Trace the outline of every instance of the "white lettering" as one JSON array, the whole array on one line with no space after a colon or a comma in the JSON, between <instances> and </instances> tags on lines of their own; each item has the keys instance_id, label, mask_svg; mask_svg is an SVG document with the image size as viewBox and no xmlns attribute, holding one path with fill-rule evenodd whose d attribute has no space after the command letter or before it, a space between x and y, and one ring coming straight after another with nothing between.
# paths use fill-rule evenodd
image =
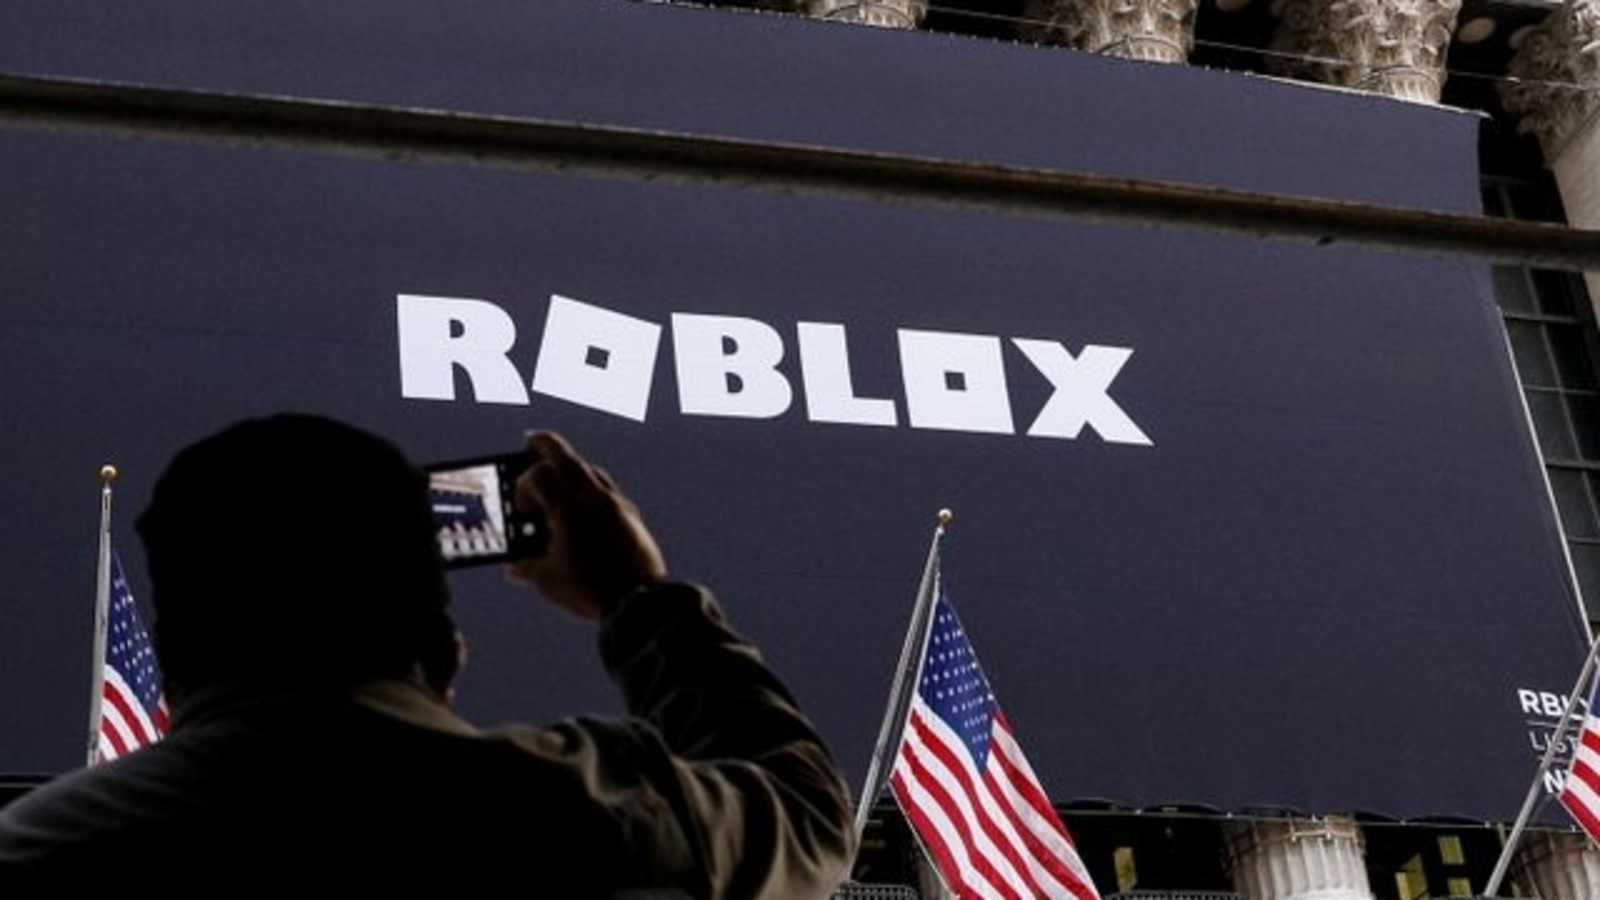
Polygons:
<instances>
[{"instance_id":1,"label":"white lettering","mask_svg":"<svg viewBox=\"0 0 1600 900\"><path fill-rule=\"evenodd\" d=\"M1002 356L1002 345L998 337L901 329L898 333L903 382L906 394L907 414L911 427L986 433L1015 433Z\"/></svg>"},{"instance_id":2,"label":"white lettering","mask_svg":"<svg viewBox=\"0 0 1600 900\"><path fill-rule=\"evenodd\" d=\"M1553 741L1553 732L1546 732L1542 730L1528 732L1529 745L1532 749L1541 753L1553 747L1552 753L1570 755L1575 748L1575 738L1570 735L1564 735L1560 741Z\"/></svg>"},{"instance_id":3,"label":"white lettering","mask_svg":"<svg viewBox=\"0 0 1600 900\"><path fill-rule=\"evenodd\" d=\"M648 412L664 326L557 294L550 297L531 382L526 383L510 356L518 335L514 321L500 306L477 299L403 294L396 301L402 397L454 401L458 373L465 375L475 402L528 405L531 392L641 422ZM670 317L680 412L687 415L770 418L785 414L793 405L794 389L779 367L786 357L784 338L771 325L751 318L673 312ZM990 434L1016 434L1002 337L900 328L896 333L907 423L914 428ZM1111 386L1131 358L1133 349L1089 344L1076 356L1056 340L1010 339L1053 389L1026 433L1034 437L1076 439L1087 426L1108 443L1150 446L1153 441L1110 395ZM892 428L900 422L896 398L859 396L854 387L847 327L837 323L797 322L797 351L808 420ZM1561 698L1530 691L1517 692L1524 711L1560 715Z\"/></svg>"},{"instance_id":4,"label":"white lettering","mask_svg":"<svg viewBox=\"0 0 1600 900\"><path fill-rule=\"evenodd\" d=\"M893 400L857 397L854 393L845 327L837 324L801 322L797 326L799 353L808 418L813 421L882 426L893 426L898 422Z\"/></svg>"},{"instance_id":5,"label":"white lettering","mask_svg":"<svg viewBox=\"0 0 1600 900\"><path fill-rule=\"evenodd\" d=\"M1551 717L1558 717L1562 716L1566 708L1565 698L1551 692L1540 692L1540 698L1544 714Z\"/></svg>"},{"instance_id":6,"label":"white lettering","mask_svg":"<svg viewBox=\"0 0 1600 900\"><path fill-rule=\"evenodd\" d=\"M551 297L532 387L535 392L637 421L644 421L647 411L660 340L661 325L557 295Z\"/></svg>"},{"instance_id":7,"label":"white lettering","mask_svg":"<svg viewBox=\"0 0 1600 900\"><path fill-rule=\"evenodd\" d=\"M1559 795L1564 788L1565 776L1565 771L1552 769L1545 772L1542 779L1545 792L1553 796Z\"/></svg>"},{"instance_id":8,"label":"white lettering","mask_svg":"<svg viewBox=\"0 0 1600 900\"><path fill-rule=\"evenodd\" d=\"M1526 714L1540 714L1539 693L1528 689L1519 689L1516 691L1521 711Z\"/></svg>"},{"instance_id":9,"label":"white lettering","mask_svg":"<svg viewBox=\"0 0 1600 900\"><path fill-rule=\"evenodd\" d=\"M785 353L780 334L764 323L748 318L673 313L671 319L681 410L686 414L756 418L773 418L788 410L792 400L792 388L776 367Z\"/></svg>"},{"instance_id":10,"label":"white lettering","mask_svg":"<svg viewBox=\"0 0 1600 900\"><path fill-rule=\"evenodd\" d=\"M477 402L526 405L530 402L520 374L508 356L517 334L511 317L497 305L474 299L399 294L396 304L402 397L443 400L455 400L454 376L457 365L466 373Z\"/></svg>"},{"instance_id":11,"label":"white lettering","mask_svg":"<svg viewBox=\"0 0 1600 900\"><path fill-rule=\"evenodd\" d=\"M1148 446L1153 442L1108 395L1110 385L1132 354L1132 349L1094 345L1087 345L1077 359L1059 342L1014 338L1013 342L1050 382L1055 391L1028 430L1029 435L1075 439L1086 424L1093 429L1107 442Z\"/></svg>"}]
</instances>

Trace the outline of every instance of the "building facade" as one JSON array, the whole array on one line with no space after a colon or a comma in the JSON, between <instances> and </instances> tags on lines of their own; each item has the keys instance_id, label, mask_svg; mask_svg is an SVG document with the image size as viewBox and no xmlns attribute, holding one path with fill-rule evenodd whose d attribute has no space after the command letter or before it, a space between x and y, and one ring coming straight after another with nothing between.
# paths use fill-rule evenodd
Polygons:
<instances>
[{"instance_id":1,"label":"building facade","mask_svg":"<svg viewBox=\"0 0 1600 900\"><path fill-rule=\"evenodd\" d=\"M1031 43L1146 62L1240 70L1420 103L1454 105L1485 113L1481 152L1485 214L1600 228L1600 0L1011 0L1007 2L896 0L762 0L719 4L879 27L917 29ZM1102 893L1134 897L1235 897L1247 900L1409 900L1482 895L1505 844L1507 823L1396 822L1356 817L1170 809L1075 808L1064 811ZM1592 297L1600 297L1600 274L1498 267L1495 287L1589 621L1600 619L1600 387L1595 364L1600 343ZM1600 898L1600 856L1580 833L1534 829L1522 837L1499 893L1559 900ZM889 807L873 823L858 876L866 882L912 883L927 897L942 893L936 879L921 865L911 836Z\"/></svg>"},{"instance_id":2,"label":"building facade","mask_svg":"<svg viewBox=\"0 0 1600 900\"><path fill-rule=\"evenodd\" d=\"M1600 228L1600 0L1496 2L1492 0L751 0L717 3L718 14L808 17L838 21L840 29L865 26L937 33L942 39L1019 42L1128 60L1130 65L1190 66L1311 83L1338 91L1377 94L1395 103L1443 105L1481 111L1482 210L1492 215ZM1482 895L1505 844L1508 822L1396 820L1377 815L1310 809L1220 809L1189 806L1130 807L1082 801L1062 809L1102 894L1155 900L1405 900ZM1600 615L1600 385L1593 297L1600 296L1598 275L1502 267L1495 271L1495 289L1564 530L1569 557L1594 621ZM1510 878L1495 894L1578 900L1600 897L1600 865L1587 841L1570 829L1542 829L1522 838ZM871 822L856 873L859 886L901 887L930 898L942 893L896 809L884 803ZM370 177L382 204L370 224L410 215L387 182ZM487 288L455 274L427 290L471 292ZM494 286L497 291L552 289L508 277ZM375 294L392 304L392 291L419 289L384 280ZM459 272L479 269L481 260L460 247ZM265 307L272 333L282 329L282 309ZM317 185L335 196L345 183L330 177ZM268 70L293 82L299 74L273 66ZM593 246L621 245L607 231ZM247 253L255 248L240 240L225 249ZM320 271L345 272L342 257ZM493 193L484 189L474 199L488 206ZM520 226L521 208L506 216Z\"/></svg>"}]
</instances>

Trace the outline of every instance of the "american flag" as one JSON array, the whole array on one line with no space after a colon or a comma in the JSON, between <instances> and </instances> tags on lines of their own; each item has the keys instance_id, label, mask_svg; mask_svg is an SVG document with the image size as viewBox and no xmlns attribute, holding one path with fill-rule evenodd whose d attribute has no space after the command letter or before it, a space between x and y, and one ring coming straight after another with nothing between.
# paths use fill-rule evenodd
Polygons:
<instances>
[{"instance_id":1,"label":"american flag","mask_svg":"<svg viewBox=\"0 0 1600 900\"><path fill-rule=\"evenodd\" d=\"M161 690L161 678L157 663L119 559L113 551L111 555L108 619L96 756L99 761L111 760L158 740L167 730L168 716Z\"/></svg>"},{"instance_id":2,"label":"american flag","mask_svg":"<svg viewBox=\"0 0 1600 900\"><path fill-rule=\"evenodd\" d=\"M1597 715L1594 697L1592 693L1569 767L1557 799L1591 839L1600 842L1600 719Z\"/></svg>"},{"instance_id":3,"label":"american flag","mask_svg":"<svg viewBox=\"0 0 1600 900\"><path fill-rule=\"evenodd\" d=\"M949 889L961 898L1066 898L1098 900L1098 894L1067 832L1019 747L1010 724L998 705L949 598L939 591L918 685L890 777L892 791Z\"/></svg>"}]
</instances>

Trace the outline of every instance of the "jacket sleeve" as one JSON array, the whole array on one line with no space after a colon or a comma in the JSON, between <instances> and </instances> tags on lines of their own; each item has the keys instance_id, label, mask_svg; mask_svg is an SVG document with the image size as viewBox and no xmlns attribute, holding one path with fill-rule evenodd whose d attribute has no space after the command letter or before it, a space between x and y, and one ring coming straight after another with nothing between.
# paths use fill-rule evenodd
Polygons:
<instances>
[{"instance_id":1,"label":"jacket sleeve","mask_svg":"<svg viewBox=\"0 0 1600 900\"><path fill-rule=\"evenodd\" d=\"M668 805L675 810L710 897L825 897L848 876L855 848L849 792L824 741L753 645L730 628L710 593L691 584L673 583L643 588L610 605L603 614L600 635L602 661L621 688L631 714L649 723L671 750Z\"/></svg>"}]
</instances>

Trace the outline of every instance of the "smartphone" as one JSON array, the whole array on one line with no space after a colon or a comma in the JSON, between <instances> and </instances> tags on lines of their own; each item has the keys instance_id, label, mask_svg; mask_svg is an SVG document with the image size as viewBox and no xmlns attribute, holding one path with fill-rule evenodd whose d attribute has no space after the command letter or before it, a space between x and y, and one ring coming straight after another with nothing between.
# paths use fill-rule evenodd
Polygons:
<instances>
[{"instance_id":1,"label":"smartphone","mask_svg":"<svg viewBox=\"0 0 1600 900\"><path fill-rule=\"evenodd\" d=\"M446 566L453 568L493 563L542 554L549 537L544 523L536 517L516 512L513 501L516 479L535 464L537 458L533 451L525 451L435 463L423 467L428 476L431 502L435 518L440 552Z\"/></svg>"}]
</instances>

